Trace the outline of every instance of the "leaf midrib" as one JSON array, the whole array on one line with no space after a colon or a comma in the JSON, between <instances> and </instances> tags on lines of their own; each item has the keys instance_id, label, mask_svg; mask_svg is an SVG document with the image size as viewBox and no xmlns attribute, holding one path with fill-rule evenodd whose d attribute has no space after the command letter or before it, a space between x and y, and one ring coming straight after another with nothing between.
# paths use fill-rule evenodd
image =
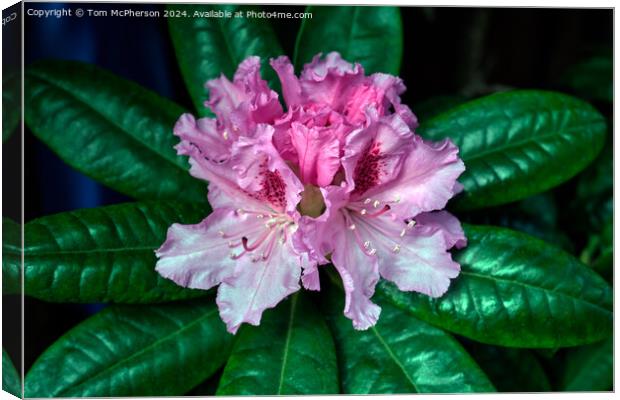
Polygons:
<instances>
[{"instance_id":1,"label":"leaf midrib","mask_svg":"<svg viewBox=\"0 0 620 400\"><path fill-rule=\"evenodd\" d=\"M298 296L296 293L293 297L291 301L291 309L289 315L289 319L287 329L287 334L286 339L284 345L284 351L279 383L277 393L279 395L281 395L284 382L285 372L286 366L288 359L288 354L292 333L292 329L294 320L296 313L296 309Z\"/></svg>"},{"instance_id":2,"label":"leaf midrib","mask_svg":"<svg viewBox=\"0 0 620 400\"><path fill-rule=\"evenodd\" d=\"M370 328L375 335L379 341L384 347L390 357L393 361L401 370L403 374L409 382L415 391L415 392L420 393L420 391L410 375L408 373L396 355L392 351L389 345L385 341L382 337L378 330L377 326L373 326Z\"/></svg>"},{"instance_id":3,"label":"leaf midrib","mask_svg":"<svg viewBox=\"0 0 620 400\"><path fill-rule=\"evenodd\" d=\"M103 120L123 133L128 138L139 145L139 147L145 148L150 152L156 155L157 157L162 159L176 168L182 170L183 172L187 172L186 168L183 167L163 154L158 150L150 146L133 135L124 127L120 125L106 115L102 113L78 96L63 86L54 82L43 76L39 75L31 70L28 74L41 81L66 94L85 107L93 112Z\"/></svg>"},{"instance_id":4,"label":"leaf midrib","mask_svg":"<svg viewBox=\"0 0 620 400\"><path fill-rule=\"evenodd\" d=\"M119 366L155 348L164 342L175 336L179 335L183 332L189 329L195 325L212 316L218 309L214 309L202 315L190 323L182 325L181 328L157 340L139 351L132 354L128 357L120 360L111 365L106 367L94 374L83 379L78 384L73 384L69 387L61 390L53 395L56 397L62 397L61 394L68 394L75 391L78 388L82 386L86 383L95 379L108 371L113 370Z\"/></svg>"},{"instance_id":5,"label":"leaf midrib","mask_svg":"<svg viewBox=\"0 0 620 400\"><path fill-rule=\"evenodd\" d=\"M130 252L153 251L159 246L160 246L163 241L155 245L147 246L114 247L106 248L101 248L82 250L69 250L47 251L38 252L36 251L29 251L26 249L24 249L24 256L47 256L51 257L57 255L85 254L103 253L112 252Z\"/></svg>"},{"instance_id":6,"label":"leaf midrib","mask_svg":"<svg viewBox=\"0 0 620 400\"><path fill-rule=\"evenodd\" d=\"M560 291L556 291L546 288L539 286L534 285L519 281L500 278L492 276L479 274L474 272L460 270L462 275L469 275L473 277L481 279L485 279L497 282L502 282L517 285L536 290L538 290L562 296L579 301L604 311L606 313L611 313L611 311L602 306L585 299L579 297L575 297L569 294Z\"/></svg>"}]
</instances>

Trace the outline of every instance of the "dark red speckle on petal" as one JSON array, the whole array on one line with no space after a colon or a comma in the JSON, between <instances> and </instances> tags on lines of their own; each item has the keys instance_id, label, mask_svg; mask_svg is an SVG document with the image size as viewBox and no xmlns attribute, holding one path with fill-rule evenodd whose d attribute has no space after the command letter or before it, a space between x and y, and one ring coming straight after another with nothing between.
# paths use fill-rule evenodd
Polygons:
<instances>
[{"instance_id":1,"label":"dark red speckle on petal","mask_svg":"<svg viewBox=\"0 0 620 400\"><path fill-rule=\"evenodd\" d=\"M285 192L286 190L286 185L279 171L271 171L267 169L266 165L261 165L261 172L258 178L262 180L260 191L253 193L249 193L250 196L259 200L268 202L277 209L284 210L287 204Z\"/></svg>"},{"instance_id":2,"label":"dark red speckle on petal","mask_svg":"<svg viewBox=\"0 0 620 400\"><path fill-rule=\"evenodd\" d=\"M354 194L362 194L375 186L380 182L380 176L384 166L385 166L385 162L381 153L380 143L376 142L373 142L365 149L356 166L354 172L354 179L355 185Z\"/></svg>"}]
</instances>

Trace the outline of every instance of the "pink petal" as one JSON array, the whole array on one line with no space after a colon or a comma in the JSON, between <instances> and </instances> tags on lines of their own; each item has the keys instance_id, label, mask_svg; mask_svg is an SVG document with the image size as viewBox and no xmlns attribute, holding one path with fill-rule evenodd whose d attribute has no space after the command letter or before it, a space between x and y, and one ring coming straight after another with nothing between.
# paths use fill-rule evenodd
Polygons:
<instances>
[{"instance_id":1,"label":"pink petal","mask_svg":"<svg viewBox=\"0 0 620 400\"><path fill-rule=\"evenodd\" d=\"M379 111L384 112L389 110L391 105L398 116L413 130L418 126L417 118L409 108L408 106L401 104L400 95L407 89L400 78L391 75L380 73L375 73L369 77L375 90L382 95L382 104Z\"/></svg>"},{"instance_id":2,"label":"pink petal","mask_svg":"<svg viewBox=\"0 0 620 400\"><path fill-rule=\"evenodd\" d=\"M379 306L373 303L370 299L374 293L375 287L379 279L379 272L377 258L364 253L356 242L355 233L343 223L334 236L334 250L332 254L332 262L342 278L345 294L345 303L344 314L353 321L354 329L364 330L376 324L381 310Z\"/></svg>"},{"instance_id":3,"label":"pink petal","mask_svg":"<svg viewBox=\"0 0 620 400\"><path fill-rule=\"evenodd\" d=\"M272 91L260 76L260 57L253 56L246 59L239 66L235 74L233 82L231 82L223 75L219 78L208 81L205 86L209 89L210 98L206 105L212 109L219 121L226 129L229 136L236 139L239 135L250 136L257 123L271 123L282 114L282 109L276 92Z\"/></svg>"},{"instance_id":4,"label":"pink petal","mask_svg":"<svg viewBox=\"0 0 620 400\"><path fill-rule=\"evenodd\" d=\"M238 260L238 267L239 275L221 284L219 288L216 301L218 305L221 317L227 325L228 331L235 334L241 324L245 322L254 325L259 325L263 310L274 307L287 296L299 290L299 283L301 272L301 265L300 256L295 253L290 245L285 245L277 245L270 257L267 261L252 262L251 257L243 257Z\"/></svg>"},{"instance_id":5,"label":"pink petal","mask_svg":"<svg viewBox=\"0 0 620 400\"><path fill-rule=\"evenodd\" d=\"M338 138L330 134L332 130L309 128L299 123L294 122L290 131L292 145L295 149L298 156L299 173L303 183L319 186L325 186L331 183L333 177L340 167L340 146Z\"/></svg>"},{"instance_id":6,"label":"pink petal","mask_svg":"<svg viewBox=\"0 0 620 400\"><path fill-rule=\"evenodd\" d=\"M168 230L166 242L155 252L159 259L156 265L157 272L181 286L206 290L233 276L235 263L229 256L230 249L226 240L222 239L218 232L228 230L238 223L234 217L234 210L228 209L217 209L200 223L195 225L189 225L173 224Z\"/></svg>"},{"instance_id":7,"label":"pink petal","mask_svg":"<svg viewBox=\"0 0 620 400\"><path fill-rule=\"evenodd\" d=\"M349 187L354 188L354 195L359 198L365 196L367 192L380 188L395 179L399 174L403 164L412 151L413 145L413 134L401 119L397 116L383 118L364 129L360 129L349 134L346 140L342 162Z\"/></svg>"},{"instance_id":8,"label":"pink petal","mask_svg":"<svg viewBox=\"0 0 620 400\"><path fill-rule=\"evenodd\" d=\"M422 213L416 216L415 220L420 226L431 231L438 230L443 234L448 249L454 247L461 249L467 245L467 239L461 226L459 220L447 211L438 211L436 212Z\"/></svg>"},{"instance_id":9,"label":"pink petal","mask_svg":"<svg viewBox=\"0 0 620 400\"><path fill-rule=\"evenodd\" d=\"M296 212L296 208L301 198L300 193L304 190L302 184L274 147L272 139L274 130L270 125L261 124L257 127L255 137L251 138L241 137L233 146L233 155L231 160L232 168L236 173L236 183L248 195L258 201L269 205L278 211Z\"/></svg>"},{"instance_id":10,"label":"pink petal","mask_svg":"<svg viewBox=\"0 0 620 400\"><path fill-rule=\"evenodd\" d=\"M306 101L329 105L334 109L338 109L342 107L343 93L350 88L355 86L363 81L364 77L364 70L360 64L353 65L343 60L337 52L331 52L323 59L321 59L321 53L314 57L311 63L305 65L301 74L300 83L302 89L302 93Z\"/></svg>"},{"instance_id":11,"label":"pink petal","mask_svg":"<svg viewBox=\"0 0 620 400\"><path fill-rule=\"evenodd\" d=\"M289 109L293 108L301 103L301 87L298 79L295 75L293 66L287 56L282 56L270 60L270 64L277 74L281 82L283 97Z\"/></svg>"},{"instance_id":12,"label":"pink petal","mask_svg":"<svg viewBox=\"0 0 620 400\"><path fill-rule=\"evenodd\" d=\"M432 297L439 297L447 291L451 278L457 277L460 271L460 265L452 260L442 231L438 230L433 231L421 230L415 228L404 236L399 244L400 248L397 253L391 249L386 249L378 255L381 276L395 283L402 291L414 291L426 294Z\"/></svg>"},{"instance_id":13,"label":"pink petal","mask_svg":"<svg viewBox=\"0 0 620 400\"><path fill-rule=\"evenodd\" d=\"M449 199L455 195L456 179L465 169L464 163L458 156L458 149L449 139L439 142L425 142L419 137L415 136L413 149L406 158L397 177L383 185L376 186L366 192L364 196L390 205L394 213L404 218L411 217L423 212L443 209Z\"/></svg>"}]
</instances>

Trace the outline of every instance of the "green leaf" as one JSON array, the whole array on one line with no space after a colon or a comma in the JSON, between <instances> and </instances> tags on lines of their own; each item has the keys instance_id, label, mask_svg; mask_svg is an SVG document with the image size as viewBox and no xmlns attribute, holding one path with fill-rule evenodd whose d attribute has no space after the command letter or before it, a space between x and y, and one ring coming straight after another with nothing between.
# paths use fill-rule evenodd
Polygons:
<instances>
[{"instance_id":1,"label":"green leaf","mask_svg":"<svg viewBox=\"0 0 620 400\"><path fill-rule=\"evenodd\" d=\"M599 100L613 102L613 61L611 56L598 55L583 61L573 66L564 74L562 81L571 88L580 96L592 100Z\"/></svg>"},{"instance_id":2,"label":"green leaf","mask_svg":"<svg viewBox=\"0 0 620 400\"><path fill-rule=\"evenodd\" d=\"M92 65L70 61L44 61L32 65L27 69L25 87L26 122L35 135L71 166L104 184L120 192L139 199L176 199L195 202L206 202L206 184L190 176L189 165L184 157L177 156L173 147L178 141L172 131L175 122L184 111L179 106L132 82L123 79Z\"/></svg>"},{"instance_id":3,"label":"green leaf","mask_svg":"<svg viewBox=\"0 0 620 400\"><path fill-rule=\"evenodd\" d=\"M21 98L20 94L21 88L21 78L19 73L8 73L3 77L2 84L2 141L5 142L15 131L19 124L21 113Z\"/></svg>"},{"instance_id":4,"label":"green leaf","mask_svg":"<svg viewBox=\"0 0 620 400\"><path fill-rule=\"evenodd\" d=\"M9 356L3 348L2 351L2 390L3 390L17 397L21 398L22 387L21 382L20 375L17 371L14 365Z\"/></svg>"},{"instance_id":5,"label":"green leaf","mask_svg":"<svg viewBox=\"0 0 620 400\"><path fill-rule=\"evenodd\" d=\"M21 230L20 225L6 217L3 217L2 226L2 289L2 294L17 294L21 293L21 240Z\"/></svg>"},{"instance_id":6,"label":"green leaf","mask_svg":"<svg viewBox=\"0 0 620 400\"><path fill-rule=\"evenodd\" d=\"M542 366L536 357L529 350L500 347L485 345L474 342L469 342L465 346L471 355L487 374L496 387L499 392L544 392L551 391L551 386L548 378Z\"/></svg>"},{"instance_id":7,"label":"green leaf","mask_svg":"<svg viewBox=\"0 0 620 400\"><path fill-rule=\"evenodd\" d=\"M84 209L42 217L26 224L24 229L25 245L25 293L43 300L57 302L108 302L141 303L161 302L204 295L206 291L186 289L161 276L155 271L156 257L154 252L165 240L168 227L174 223L199 223L207 214L208 210L203 206L177 202L144 202L123 204L91 209Z\"/></svg>"},{"instance_id":8,"label":"green leaf","mask_svg":"<svg viewBox=\"0 0 620 400\"><path fill-rule=\"evenodd\" d=\"M422 123L417 132L426 138L434 140L449 138L459 147L461 156L467 168L458 180L465 186L464 194L457 199L459 209L476 209L516 201L549 189L571 178L593 160L601 149L605 139L606 125L604 118L592 106L578 99L559 93L523 90L493 94L464 104Z\"/></svg>"},{"instance_id":9,"label":"green leaf","mask_svg":"<svg viewBox=\"0 0 620 400\"><path fill-rule=\"evenodd\" d=\"M206 81L216 78L223 74L231 80L240 62L250 56L261 56L263 75L275 91L279 84L275 72L267 65L269 58L276 58L284 53L268 20L257 18L245 17L246 12L261 10L252 6L228 5L189 5L175 4L168 9L185 13L186 17L168 19L170 32L182 74L199 115L210 115L203 103L209 98L205 85ZM233 15L240 11L244 17L203 17L214 12L229 12Z\"/></svg>"},{"instance_id":10,"label":"green leaf","mask_svg":"<svg viewBox=\"0 0 620 400\"><path fill-rule=\"evenodd\" d=\"M197 301L156 306L111 306L96 314L72 329L52 345L40 356L26 375L25 384L25 397L112 397L181 395L211 375L224 363L230 352L233 337L227 333L212 299L207 301Z\"/></svg>"},{"instance_id":11,"label":"green leaf","mask_svg":"<svg viewBox=\"0 0 620 400\"><path fill-rule=\"evenodd\" d=\"M336 339L342 386L344 393L361 394L487 392L496 390L486 376L459 343L448 333L432 326L402 311L380 298L375 299L382 308L380 317L376 325L364 331L355 330L350 320L343 316L344 296L338 276L336 277L340 290L333 285L324 295L325 288L322 286L322 295L328 299L324 307L329 316L328 321Z\"/></svg>"},{"instance_id":12,"label":"green leaf","mask_svg":"<svg viewBox=\"0 0 620 400\"><path fill-rule=\"evenodd\" d=\"M566 391L608 391L613 389L613 337L610 337L598 343L569 350L564 361L566 367L563 373L561 386L561 390Z\"/></svg>"},{"instance_id":13,"label":"green leaf","mask_svg":"<svg viewBox=\"0 0 620 400\"><path fill-rule=\"evenodd\" d=\"M295 49L294 63L297 69L301 69L304 64L310 62L317 53L326 54L333 51L339 52L344 59L350 62L358 62L363 66L367 74L378 72L389 73L395 75L399 73L403 50L403 32L399 7L337 6L308 6L305 12L312 13L312 18L304 19L298 33Z\"/></svg>"},{"instance_id":14,"label":"green leaf","mask_svg":"<svg viewBox=\"0 0 620 400\"><path fill-rule=\"evenodd\" d=\"M455 253L454 258L461 266L461 273L452 283L446 294L436 299L417 293L400 292L393 284L383 281L376 288L394 304L419 318L437 326L480 342L510 347L544 348L563 347L592 343L612 335L612 290L602 278L575 258L556 247L522 233L506 229L487 226L464 225L468 243L466 248Z\"/></svg>"},{"instance_id":15,"label":"green leaf","mask_svg":"<svg viewBox=\"0 0 620 400\"><path fill-rule=\"evenodd\" d=\"M270 395L337 394L339 390L335 349L331 335L323 319L306 295L294 294L290 300L280 305L274 310L267 311L258 327L242 326L231 355L226 366L217 391L217 395Z\"/></svg>"}]
</instances>

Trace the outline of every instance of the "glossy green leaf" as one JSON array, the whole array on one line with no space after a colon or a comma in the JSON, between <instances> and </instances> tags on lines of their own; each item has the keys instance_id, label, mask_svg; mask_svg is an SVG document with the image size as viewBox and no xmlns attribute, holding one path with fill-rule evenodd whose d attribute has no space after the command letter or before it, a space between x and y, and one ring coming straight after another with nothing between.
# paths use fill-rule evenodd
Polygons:
<instances>
[{"instance_id":1,"label":"glossy green leaf","mask_svg":"<svg viewBox=\"0 0 620 400\"><path fill-rule=\"evenodd\" d=\"M21 232L20 225L8 218L3 218L2 229L2 291L3 294L17 294L21 292Z\"/></svg>"},{"instance_id":2,"label":"glossy green leaf","mask_svg":"<svg viewBox=\"0 0 620 400\"><path fill-rule=\"evenodd\" d=\"M6 141L17 129L21 116L21 98L20 94L21 88L21 78L19 73L5 73L2 82L2 142Z\"/></svg>"},{"instance_id":3,"label":"glossy green leaf","mask_svg":"<svg viewBox=\"0 0 620 400\"><path fill-rule=\"evenodd\" d=\"M613 387L613 358L614 354L613 349L613 337L609 337L601 342L568 350L564 362L565 368L562 379L561 385L561 389L565 391L610 391Z\"/></svg>"},{"instance_id":4,"label":"glossy green leaf","mask_svg":"<svg viewBox=\"0 0 620 400\"><path fill-rule=\"evenodd\" d=\"M434 140L449 138L459 147L461 157L465 163L466 170L459 179L466 189L457 200L457 206L463 209L481 208L516 201L551 188L571 178L593 160L601 149L605 138L606 125L603 117L590 105L574 97L552 92L523 90L494 94L461 105L422 123L417 132L424 137Z\"/></svg>"},{"instance_id":5,"label":"glossy green leaf","mask_svg":"<svg viewBox=\"0 0 620 400\"><path fill-rule=\"evenodd\" d=\"M73 328L52 345L40 356L26 375L25 384L25 396L30 397L74 397L151 396L181 395L211 375L224 363L230 352L233 336L227 333L212 299L204 301L196 301L156 306L110 306Z\"/></svg>"},{"instance_id":6,"label":"glossy green leaf","mask_svg":"<svg viewBox=\"0 0 620 400\"><path fill-rule=\"evenodd\" d=\"M206 187L205 183L189 175L189 165L184 157L177 156L173 147L178 141L172 131L175 122L183 111L178 105L132 82L123 79L92 65L70 61L47 61L34 64L27 68L25 87L26 122L34 134L71 166L115 190L136 198L145 199L177 199L185 201L206 202Z\"/></svg>"},{"instance_id":7,"label":"glossy green leaf","mask_svg":"<svg viewBox=\"0 0 620 400\"><path fill-rule=\"evenodd\" d=\"M155 271L156 257L154 252L165 240L168 227L174 223L199 223L207 214L207 207L177 202L144 202L123 204L91 209L84 209L42 217L25 224L24 238L25 293L43 300L58 302L109 302L142 303L160 302L203 295L205 291L186 289L162 277Z\"/></svg>"},{"instance_id":8,"label":"glossy green leaf","mask_svg":"<svg viewBox=\"0 0 620 400\"><path fill-rule=\"evenodd\" d=\"M168 18L170 32L175 49L178 62L188 90L200 115L209 115L203 103L209 98L205 85L206 81L216 78L223 74L231 80L240 62L250 56L260 56L262 61L262 73L274 90L278 87L276 74L268 65L269 58L276 58L284 53L268 20L259 18L246 17L246 12L261 10L257 7L241 5L218 5L196 4L190 5L174 4L168 10L176 10L187 17ZM231 17L207 17L211 13L230 13ZM235 18L231 16L240 11L243 16Z\"/></svg>"},{"instance_id":9,"label":"glossy green leaf","mask_svg":"<svg viewBox=\"0 0 620 400\"><path fill-rule=\"evenodd\" d=\"M415 316L432 324L480 342L511 347L544 348L563 347L592 343L612 335L612 289L602 278L575 258L556 247L522 233L502 228L464 225L468 246L454 255L455 260L461 264L461 273L452 283L446 294L436 299L417 293L400 292L393 284L383 281L376 288L394 304Z\"/></svg>"},{"instance_id":10,"label":"glossy green leaf","mask_svg":"<svg viewBox=\"0 0 620 400\"><path fill-rule=\"evenodd\" d=\"M350 320L343 316L344 292L332 284L330 288L321 287L322 296L328 299L324 307L335 338L340 368L341 383L344 393L353 394L438 393L471 392L485 392L494 391L494 387L476 363L451 334L430 325L402 311L380 298L374 298L382 308L378 324L364 331L355 330ZM339 283L339 277L334 277L335 281Z\"/></svg>"},{"instance_id":11,"label":"glossy green leaf","mask_svg":"<svg viewBox=\"0 0 620 400\"><path fill-rule=\"evenodd\" d=\"M2 350L2 390L21 398L22 387L21 382L20 375L17 371L14 365L9 356L3 348Z\"/></svg>"},{"instance_id":12,"label":"glossy green leaf","mask_svg":"<svg viewBox=\"0 0 620 400\"><path fill-rule=\"evenodd\" d=\"M336 356L333 340L325 322L307 296L298 293L275 309L266 311L259 327L243 326L240 330L231 355L224 370L217 392L218 395L290 395L313 394L335 394L339 392Z\"/></svg>"},{"instance_id":13,"label":"glossy green leaf","mask_svg":"<svg viewBox=\"0 0 620 400\"><path fill-rule=\"evenodd\" d=\"M580 96L589 99L613 102L613 61L612 56L599 55L583 61L570 68L564 75L562 81Z\"/></svg>"},{"instance_id":14,"label":"glossy green leaf","mask_svg":"<svg viewBox=\"0 0 620 400\"><path fill-rule=\"evenodd\" d=\"M499 392L544 392L551 391L551 386L548 378L541 364L531 351L524 349L518 349L501 347L486 345L474 342L468 342L465 347L489 377Z\"/></svg>"},{"instance_id":15,"label":"glossy green leaf","mask_svg":"<svg viewBox=\"0 0 620 400\"><path fill-rule=\"evenodd\" d=\"M398 75L400 68L403 50L403 33L399 7L357 6L308 6L305 12L312 13L312 18L304 19L298 33L295 49L294 63L297 69L301 69L304 64L310 62L317 53L326 54L333 51L339 52L344 59L350 62L358 62L363 66L367 74L378 72L388 73Z\"/></svg>"}]
</instances>

